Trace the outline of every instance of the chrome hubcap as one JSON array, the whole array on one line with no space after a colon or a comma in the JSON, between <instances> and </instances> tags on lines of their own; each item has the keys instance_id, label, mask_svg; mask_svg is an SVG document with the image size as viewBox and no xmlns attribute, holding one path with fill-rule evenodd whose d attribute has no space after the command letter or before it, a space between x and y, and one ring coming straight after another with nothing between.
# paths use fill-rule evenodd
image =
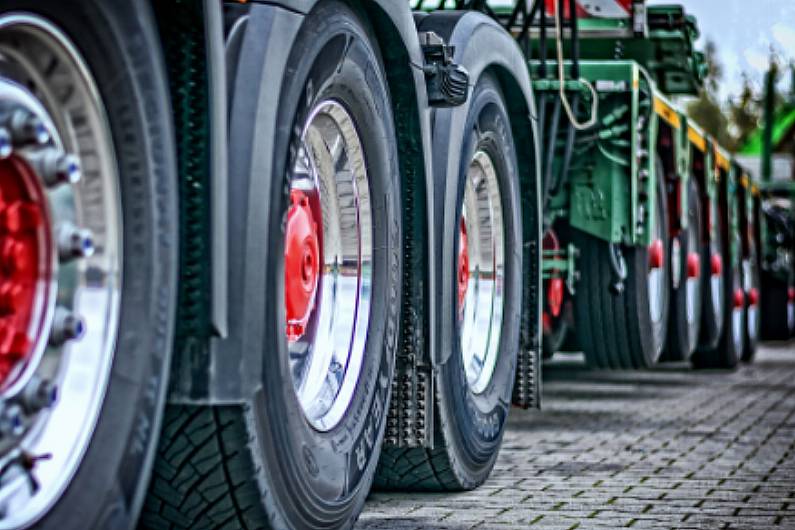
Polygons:
<instances>
[{"instance_id":1,"label":"chrome hubcap","mask_svg":"<svg viewBox=\"0 0 795 530\"><path fill-rule=\"evenodd\" d=\"M25 348L14 348L18 358L4 378L0 398L4 428L0 435L0 528L14 528L33 524L52 506L71 480L90 441L107 387L117 333L122 264L121 208L116 159L106 115L95 84L77 50L59 30L41 18L23 13L0 16L0 144L4 136L9 139L7 151L0 145L3 210L6 221L2 237L7 244L21 251L12 253L19 272L1 274L4 284L22 286L14 303L15 333ZM25 230L17 231L8 222L14 210L25 212Z\"/></svg>"},{"instance_id":2,"label":"chrome hubcap","mask_svg":"<svg viewBox=\"0 0 795 530\"><path fill-rule=\"evenodd\" d=\"M304 126L297 157L290 179L291 196L285 240L285 286L286 332L293 386L307 421L317 430L328 431L340 422L352 400L364 360L372 291L372 220L370 188L363 146L352 117L341 104L333 100L325 100L314 108Z\"/></svg>"},{"instance_id":3,"label":"chrome hubcap","mask_svg":"<svg viewBox=\"0 0 795 530\"><path fill-rule=\"evenodd\" d=\"M460 343L467 383L474 394L482 393L491 382L496 364L502 327L504 300L504 235L502 206L496 169L490 156L484 151L477 151L470 164L466 177L459 234L459 249L467 249L464 258L459 254L458 272L459 298L458 316L460 329Z\"/></svg>"}]
</instances>

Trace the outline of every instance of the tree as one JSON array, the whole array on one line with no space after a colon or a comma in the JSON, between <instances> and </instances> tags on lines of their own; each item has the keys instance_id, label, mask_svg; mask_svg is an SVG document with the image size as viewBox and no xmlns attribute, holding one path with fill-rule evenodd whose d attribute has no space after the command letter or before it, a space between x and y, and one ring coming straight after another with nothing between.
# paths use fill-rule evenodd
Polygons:
<instances>
[{"instance_id":1,"label":"tree","mask_svg":"<svg viewBox=\"0 0 795 530\"><path fill-rule=\"evenodd\" d=\"M707 69L704 85L698 98L688 104L686 109L688 116L701 126L704 130L715 138L721 145L734 146L735 142L729 131L729 120L718 102L718 88L723 77L723 69L717 58L717 48L714 42L707 41L704 52Z\"/></svg>"}]
</instances>

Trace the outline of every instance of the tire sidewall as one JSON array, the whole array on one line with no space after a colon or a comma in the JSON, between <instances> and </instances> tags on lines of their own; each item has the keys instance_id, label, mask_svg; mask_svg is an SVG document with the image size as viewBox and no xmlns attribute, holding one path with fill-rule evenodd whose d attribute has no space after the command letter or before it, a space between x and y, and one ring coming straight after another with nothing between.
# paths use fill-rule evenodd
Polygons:
<instances>
[{"instance_id":1,"label":"tire sidewall","mask_svg":"<svg viewBox=\"0 0 795 530\"><path fill-rule=\"evenodd\" d=\"M453 350L439 370L439 406L444 425L455 432L446 438L448 446L455 454L455 459L467 472L458 479L472 479L476 482L482 481L490 470L503 434L513 387L520 328L521 300L521 221L518 201L519 193L517 161L508 117L497 81L490 74L484 74L475 85L462 139L452 138L451 142L462 141L463 145L455 203L446 210L454 219L444 225L457 227L461 217L465 179L470 162L478 148L486 150L496 167L503 214L505 276L503 318L497 361L491 381L482 393L474 394L467 383L459 339L460 335L457 298L450 301L449 307L455 308L446 318L446 325L453 328ZM441 264L449 274L441 276L450 282L449 292L457 297L457 262ZM458 255L458 232L447 237L454 237L454 260Z\"/></svg>"},{"instance_id":2,"label":"tire sidewall","mask_svg":"<svg viewBox=\"0 0 795 530\"><path fill-rule=\"evenodd\" d=\"M263 393L253 397L254 410L261 419L256 426L260 449L264 452L270 489L280 507L276 510L288 518L287 527L302 523L308 526L347 525L358 512L369 488L383 437L397 343L400 296L400 198L395 137L388 91L380 60L366 29L359 24L356 14L339 2L327 2L308 15L293 47L285 77L277 124L286 124L277 133L271 187L271 214L264 237L269 248L269 264L264 296L266 339L263 350ZM373 267L371 308L364 360L352 401L343 419L327 433L313 429L305 417L292 384L285 334L284 289L284 235L289 194L289 177L305 121L318 102L331 98L342 104L353 119L365 152L372 204Z\"/></svg>"}]
</instances>

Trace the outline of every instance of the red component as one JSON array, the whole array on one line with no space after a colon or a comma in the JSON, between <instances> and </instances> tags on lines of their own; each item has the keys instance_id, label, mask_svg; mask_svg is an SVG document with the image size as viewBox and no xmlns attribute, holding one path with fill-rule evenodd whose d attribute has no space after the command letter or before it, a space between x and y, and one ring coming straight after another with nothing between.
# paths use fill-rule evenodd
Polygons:
<instances>
[{"instance_id":1,"label":"red component","mask_svg":"<svg viewBox=\"0 0 795 530\"><path fill-rule=\"evenodd\" d=\"M468 238L466 225L462 217L459 226L459 242L458 265L457 279L458 291L458 305L459 311L463 310L465 300L468 287L468 283L470 276L468 249Z\"/></svg>"},{"instance_id":2,"label":"red component","mask_svg":"<svg viewBox=\"0 0 795 530\"><path fill-rule=\"evenodd\" d=\"M699 277L701 272L700 261L700 255L694 252L690 252L687 257L687 278L695 278Z\"/></svg>"},{"instance_id":3,"label":"red component","mask_svg":"<svg viewBox=\"0 0 795 530\"><path fill-rule=\"evenodd\" d=\"M795 287L789 287L788 290L788 301L791 302L795 302Z\"/></svg>"},{"instance_id":4,"label":"red component","mask_svg":"<svg viewBox=\"0 0 795 530\"><path fill-rule=\"evenodd\" d=\"M592 0L585 2L578 0L576 7L578 17L583 18L629 18L632 11L632 0ZM546 10L549 17L554 16L555 10L555 0L545 0ZM564 18L570 18L569 0L556 0L564 6Z\"/></svg>"},{"instance_id":5,"label":"red component","mask_svg":"<svg viewBox=\"0 0 795 530\"><path fill-rule=\"evenodd\" d=\"M718 254L713 254L711 257L711 274L714 276L722 274L722 257Z\"/></svg>"},{"instance_id":6,"label":"red component","mask_svg":"<svg viewBox=\"0 0 795 530\"><path fill-rule=\"evenodd\" d=\"M552 318L548 312L544 311L542 314L542 327L543 333L547 334L551 333L552 329Z\"/></svg>"},{"instance_id":7,"label":"red component","mask_svg":"<svg viewBox=\"0 0 795 530\"><path fill-rule=\"evenodd\" d=\"M733 299L733 305L735 309L739 308L743 308L745 304L745 294L742 288L738 288L734 290Z\"/></svg>"},{"instance_id":8,"label":"red component","mask_svg":"<svg viewBox=\"0 0 795 530\"><path fill-rule=\"evenodd\" d=\"M551 278L549 288L547 294L547 303L553 317L557 317L560 315L563 302L564 292L564 283L562 278Z\"/></svg>"},{"instance_id":9,"label":"red component","mask_svg":"<svg viewBox=\"0 0 795 530\"><path fill-rule=\"evenodd\" d=\"M319 281L321 257L320 248L319 228L315 220L308 195L300 190L292 190L290 196L291 205L288 214L285 241L285 291L286 333L289 342L297 341L304 333L313 309Z\"/></svg>"},{"instance_id":10,"label":"red component","mask_svg":"<svg viewBox=\"0 0 795 530\"><path fill-rule=\"evenodd\" d=\"M759 300L759 290L756 288L751 288L749 291L747 296L748 300L748 305L750 306L754 306L758 304Z\"/></svg>"},{"instance_id":11,"label":"red component","mask_svg":"<svg viewBox=\"0 0 795 530\"><path fill-rule=\"evenodd\" d=\"M38 288L51 275L52 239L48 223L43 222L47 217L46 201L39 179L29 165L16 156L0 161L0 387L4 386L20 372L32 353L34 340L27 334L41 332L31 328L44 316L33 312L45 310L46 305L36 303Z\"/></svg>"},{"instance_id":12,"label":"red component","mask_svg":"<svg viewBox=\"0 0 795 530\"><path fill-rule=\"evenodd\" d=\"M649 265L650 269L658 269L663 267L665 256L663 242L661 239L657 239L648 247L649 257Z\"/></svg>"}]
</instances>

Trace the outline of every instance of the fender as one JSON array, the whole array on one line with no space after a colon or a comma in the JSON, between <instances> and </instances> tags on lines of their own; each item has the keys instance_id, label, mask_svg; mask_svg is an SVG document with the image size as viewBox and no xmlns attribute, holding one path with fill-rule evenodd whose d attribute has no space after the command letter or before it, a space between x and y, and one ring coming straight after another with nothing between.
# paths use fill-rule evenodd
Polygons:
<instances>
[{"instance_id":1,"label":"fender","mask_svg":"<svg viewBox=\"0 0 795 530\"><path fill-rule=\"evenodd\" d=\"M234 404L261 388L261 350L252 344L243 344L243 326L264 321L263 308L252 307L242 286L265 285L268 241L262 234L254 234L247 228L261 223L270 215L268 197L274 152L262 146L272 146L279 126L276 121L283 76L292 47L305 16L318 0L260 2L227 6L225 55L219 53L220 4L213 0L206 0L208 47L208 73L213 91L215 124L223 130L214 139L212 245L213 272L218 278L212 286L216 334L209 346L209 358L187 352L180 354L180 369L171 382L169 402L186 404ZM409 123L412 129L403 136L412 139L411 160L401 149L401 174L409 167L424 187L420 192L427 212L431 212L430 117L423 73L409 64L422 64L423 57L410 9L407 4L386 0L359 3L379 40L387 72L396 68L388 62L403 59L401 66L407 73L398 87L388 78L394 102L399 94L413 103L404 106L402 123ZM429 261L423 266L432 267L434 239L428 232L424 253ZM426 336L433 336L434 312L429 310L426 321ZM433 292L433 277L423 282L426 293ZM425 232L430 220L425 219L422 228Z\"/></svg>"},{"instance_id":2,"label":"fender","mask_svg":"<svg viewBox=\"0 0 795 530\"><path fill-rule=\"evenodd\" d=\"M528 67L519 47L511 36L491 18L476 12L447 12L435 12L418 20L418 31L434 31L455 48L455 61L468 69L472 85L487 70L495 71L505 93L515 138L521 178L528 183L522 189L525 259L534 262L524 266L526 284L523 293L541 293L540 272L541 210L540 166L534 162L539 159L538 132L534 97ZM457 233L457 227L446 225L445 211L455 209L457 179L461 164L464 128L471 104L470 100L462 107L435 110L433 131L434 145L438 147L433 154L434 188L434 219L435 239L440 242L440 252L451 261L454 251L454 239L443 234ZM535 300L524 300L523 305L528 314L522 318L523 326L521 351L529 354L529 372L535 372L524 382L528 385L525 396L517 401L525 405L537 403L540 380L538 372L539 361L541 300L536 294ZM452 342L455 332L451 327L442 325L444 315L454 311L451 302L454 298L451 284L441 278L449 271L436 271L438 275L435 281L438 289L434 290L438 327L435 365L441 365L449 359L450 349L441 346Z\"/></svg>"}]
</instances>

